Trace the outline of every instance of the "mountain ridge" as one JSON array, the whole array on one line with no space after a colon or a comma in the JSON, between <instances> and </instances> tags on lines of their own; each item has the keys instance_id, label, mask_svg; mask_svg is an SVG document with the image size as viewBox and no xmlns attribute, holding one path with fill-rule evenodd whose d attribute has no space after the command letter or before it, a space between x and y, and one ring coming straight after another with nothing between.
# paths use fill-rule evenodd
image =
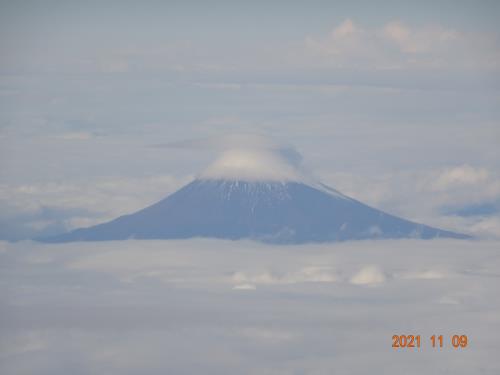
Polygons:
<instances>
[{"instance_id":1,"label":"mountain ridge","mask_svg":"<svg viewBox=\"0 0 500 375\"><path fill-rule=\"evenodd\" d=\"M204 237L236 240L241 239L251 239L264 242L287 244L294 244L312 242L331 242L351 240L385 238L422 238L426 239L441 237L466 239L470 236L428 226L397 217L364 204L322 184L317 187L298 181L256 181L198 178L160 201L134 213L121 216L111 221L86 228L76 229L67 233L38 240L46 242L101 241L135 239L184 239L196 237Z\"/></svg>"}]
</instances>

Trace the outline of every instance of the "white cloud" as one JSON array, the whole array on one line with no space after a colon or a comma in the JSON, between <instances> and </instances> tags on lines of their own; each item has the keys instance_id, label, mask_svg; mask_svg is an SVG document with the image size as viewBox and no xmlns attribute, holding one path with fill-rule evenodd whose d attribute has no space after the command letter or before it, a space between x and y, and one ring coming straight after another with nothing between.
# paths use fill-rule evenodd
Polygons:
<instances>
[{"instance_id":1,"label":"white cloud","mask_svg":"<svg viewBox=\"0 0 500 375\"><path fill-rule=\"evenodd\" d=\"M384 38L395 43L399 47L402 52L412 54L419 54L433 52L460 38L460 34L456 31L451 29L446 29L442 27L426 27L418 29L411 29L400 21L393 21L388 23L382 28L381 35Z\"/></svg>"},{"instance_id":2,"label":"white cloud","mask_svg":"<svg viewBox=\"0 0 500 375\"><path fill-rule=\"evenodd\" d=\"M268 271L250 273L241 271L236 272L231 276L231 281L240 285L247 285L262 284L266 285L279 284L291 284L312 282L329 283L337 282L337 276L332 267L326 266L308 266L295 271L288 271L282 274L275 273Z\"/></svg>"},{"instance_id":3,"label":"white cloud","mask_svg":"<svg viewBox=\"0 0 500 375\"><path fill-rule=\"evenodd\" d=\"M377 266L373 265L369 265L364 267L351 277L350 283L357 285L370 285L368 286L377 285L382 283L386 281L386 277L382 270Z\"/></svg>"},{"instance_id":4,"label":"white cloud","mask_svg":"<svg viewBox=\"0 0 500 375\"><path fill-rule=\"evenodd\" d=\"M365 31L354 24L352 20L347 19L332 30L329 35L326 43L323 43L311 38L306 39L306 41L310 47L321 49L325 54L339 57L346 54L357 54L365 50L364 40L367 36Z\"/></svg>"},{"instance_id":5,"label":"white cloud","mask_svg":"<svg viewBox=\"0 0 500 375\"><path fill-rule=\"evenodd\" d=\"M238 284L233 287L234 290L256 290L256 286L252 284Z\"/></svg>"},{"instance_id":6,"label":"white cloud","mask_svg":"<svg viewBox=\"0 0 500 375\"><path fill-rule=\"evenodd\" d=\"M439 271L441 270L427 269L429 270L417 271L412 271L405 273L401 275L402 278L413 279L421 279L428 280L441 279L449 277L449 272Z\"/></svg>"},{"instance_id":7,"label":"white cloud","mask_svg":"<svg viewBox=\"0 0 500 375\"><path fill-rule=\"evenodd\" d=\"M471 231L486 238L500 238L500 216L495 216L493 217L482 217L475 220L469 220L468 222L471 226Z\"/></svg>"},{"instance_id":8,"label":"white cloud","mask_svg":"<svg viewBox=\"0 0 500 375\"><path fill-rule=\"evenodd\" d=\"M253 133L231 133L223 136L192 139L166 144L154 145L157 147L170 148L200 149L217 152L217 156L214 161L199 174L200 178L254 181L297 181L305 179L304 172L301 168L302 157L296 149L289 145L277 141L271 137ZM211 126L220 124L221 120L217 119L215 123L211 122ZM227 121L222 118L222 122Z\"/></svg>"},{"instance_id":9,"label":"white cloud","mask_svg":"<svg viewBox=\"0 0 500 375\"><path fill-rule=\"evenodd\" d=\"M500 50L494 35L461 32L451 28L447 28L440 25L427 25L415 27L411 27L399 20L393 20L379 27L364 27L354 22L350 19L346 19L332 30L326 37L307 37L306 42L306 50L314 56L309 62L334 67L350 67L380 69L434 68L498 68L500 64Z\"/></svg>"},{"instance_id":10,"label":"white cloud","mask_svg":"<svg viewBox=\"0 0 500 375\"><path fill-rule=\"evenodd\" d=\"M490 175L487 169L483 168L476 168L466 165L450 168L445 170L437 176L436 180L432 183L432 188L439 191L447 190L451 188L460 187L466 185L481 185L489 179Z\"/></svg>"},{"instance_id":11,"label":"white cloud","mask_svg":"<svg viewBox=\"0 0 500 375\"><path fill-rule=\"evenodd\" d=\"M207 169L201 173L201 178L214 179L240 180L251 181L297 181L301 179L299 171L278 153L257 149L235 149L224 152L213 164L211 164Z\"/></svg>"}]
</instances>

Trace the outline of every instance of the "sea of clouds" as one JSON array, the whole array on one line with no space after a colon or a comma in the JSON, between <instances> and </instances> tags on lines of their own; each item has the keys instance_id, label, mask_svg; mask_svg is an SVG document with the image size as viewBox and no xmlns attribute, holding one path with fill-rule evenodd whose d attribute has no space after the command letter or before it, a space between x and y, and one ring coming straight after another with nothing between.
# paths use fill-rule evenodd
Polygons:
<instances>
[{"instance_id":1,"label":"sea of clouds","mask_svg":"<svg viewBox=\"0 0 500 375\"><path fill-rule=\"evenodd\" d=\"M133 241L48 245L31 242L1 243L0 260L1 331L0 372L7 374L249 374L357 374L394 372L409 374L497 374L500 370L498 355L500 320L500 271L499 243L495 241L419 240L372 241L292 246L275 246L246 241L195 239L174 241ZM395 349L391 347L393 334L421 334L421 349ZM465 349L454 349L448 339L455 334L468 334L469 344ZM445 336L445 348L431 348L429 337L434 334Z\"/></svg>"}]
</instances>

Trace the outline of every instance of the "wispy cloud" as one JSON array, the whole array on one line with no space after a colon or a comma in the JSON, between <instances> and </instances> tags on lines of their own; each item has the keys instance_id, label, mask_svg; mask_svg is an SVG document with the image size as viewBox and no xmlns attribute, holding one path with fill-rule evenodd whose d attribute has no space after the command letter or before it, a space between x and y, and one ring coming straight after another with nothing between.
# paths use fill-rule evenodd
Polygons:
<instances>
[{"instance_id":1,"label":"wispy cloud","mask_svg":"<svg viewBox=\"0 0 500 375\"><path fill-rule=\"evenodd\" d=\"M472 33L444 27L440 25L434 25L411 27L400 20L394 20L377 27L366 27L356 23L351 19L347 19L333 28L328 35L321 37L307 37L306 42L307 49L316 56L318 62L325 66L382 69L446 68L451 69L461 68L496 69L500 68L500 48L494 35L483 33Z\"/></svg>"},{"instance_id":2,"label":"wispy cloud","mask_svg":"<svg viewBox=\"0 0 500 375\"><path fill-rule=\"evenodd\" d=\"M57 181L26 184L0 184L0 221L1 225L0 238L10 240L16 240L33 238L61 233L71 229L93 225L142 208L164 197L192 179L192 176L178 177L165 175L138 178L128 177L114 177L103 178L89 182L76 181L72 182L63 182Z\"/></svg>"},{"instance_id":3,"label":"wispy cloud","mask_svg":"<svg viewBox=\"0 0 500 375\"><path fill-rule=\"evenodd\" d=\"M500 228L497 224L499 214L498 210L493 210L484 215L466 215L460 217L453 214L472 205L488 204L497 202L500 198L500 176L493 169L482 167L474 167L466 164L448 167L410 170L404 170L397 172L378 175L356 175L348 172L332 173L319 173L327 183L338 188L341 192L379 208L421 222L426 222L439 227L452 228L456 230L475 234L479 236L496 237L500 236Z\"/></svg>"}]
</instances>

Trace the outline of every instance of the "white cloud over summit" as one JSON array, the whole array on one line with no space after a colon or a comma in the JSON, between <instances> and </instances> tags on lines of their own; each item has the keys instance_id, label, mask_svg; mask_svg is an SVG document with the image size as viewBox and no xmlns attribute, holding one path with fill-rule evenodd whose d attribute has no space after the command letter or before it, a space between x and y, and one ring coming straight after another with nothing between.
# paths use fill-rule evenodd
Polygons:
<instances>
[{"instance_id":1,"label":"white cloud over summit","mask_svg":"<svg viewBox=\"0 0 500 375\"><path fill-rule=\"evenodd\" d=\"M205 150L215 154L214 160L199 173L199 178L256 181L300 181L306 179L308 174L302 167L302 155L292 146L278 141L272 137L251 133L234 133L218 137L212 137L188 140L166 144L155 145L155 147L168 148L178 148L192 150Z\"/></svg>"},{"instance_id":2,"label":"white cloud over summit","mask_svg":"<svg viewBox=\"0 0 500 375\"><path fill-rule=\"evenodd\" d=\"M278 153L264 150L254 149L234 149L223 152L211 165L200 174L200 178L234 180L257 181L299 181L301 178L298 170Z\"/></svg>"}]
</instances>

